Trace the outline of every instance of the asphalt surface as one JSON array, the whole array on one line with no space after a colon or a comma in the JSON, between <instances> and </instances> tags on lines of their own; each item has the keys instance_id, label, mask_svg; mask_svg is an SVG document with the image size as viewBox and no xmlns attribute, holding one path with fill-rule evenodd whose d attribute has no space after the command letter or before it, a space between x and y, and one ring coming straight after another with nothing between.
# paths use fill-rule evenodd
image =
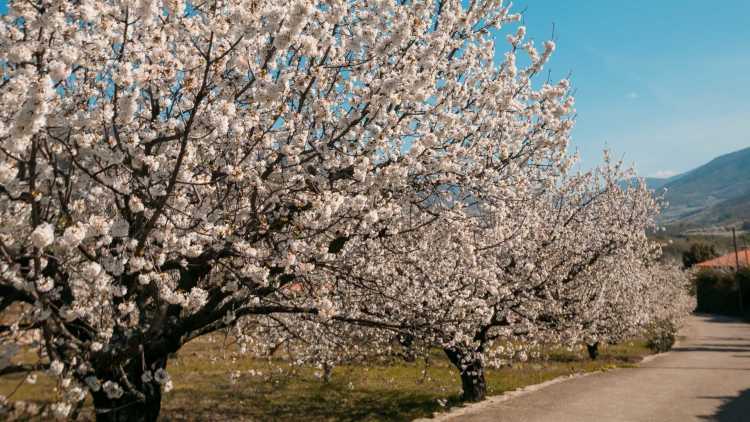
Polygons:
<instances>
[{"instance_id":1,"label":"asphalt surface","mask_svg":"<svg viewBox=\"0 0 750 422\"><path fill-rule=\"evenodd\" d=\"M524 422L654 421L663 422L693 421L750 422L750 324L722 317L700 315L690 317L680 333L681 338L677 347L667 354L660 355L634 368L621 369L567 380L500 402L492 402L447 415L440 419L452 421L487 422L491 421Z\"/></svg>"}]
</instances>

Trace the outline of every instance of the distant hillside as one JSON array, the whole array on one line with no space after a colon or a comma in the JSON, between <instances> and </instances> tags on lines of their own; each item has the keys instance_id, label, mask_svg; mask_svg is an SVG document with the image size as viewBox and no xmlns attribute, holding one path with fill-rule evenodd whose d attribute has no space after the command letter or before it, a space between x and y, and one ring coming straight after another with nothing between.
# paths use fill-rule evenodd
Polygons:
<instances>
[{"instance_id":1,"label":"distant hillside","mask_svg":"<svg viewBox=\"0 0 750 422\"><path fill-rule=\"evenodd\" d=\"M666 188L665 198L670 205L663 212L662 218L664 223L669 225L700 226L725 225L750 220L750 147L718 157L706 164L686 173L667 179L647 179L648 186L661 193Z\"/></svg>"}]
</instances>

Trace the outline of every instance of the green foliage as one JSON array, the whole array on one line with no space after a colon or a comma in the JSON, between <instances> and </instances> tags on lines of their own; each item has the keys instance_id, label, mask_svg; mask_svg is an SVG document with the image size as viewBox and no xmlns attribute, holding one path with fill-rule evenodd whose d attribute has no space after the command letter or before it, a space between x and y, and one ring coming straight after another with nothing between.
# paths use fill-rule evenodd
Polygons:
<instances>
[{"instance_id":1,"label":"green foliage","mask_svg":"<svg viewBox=\"0 0 750 422\"><path fill-rule=\"evenodd\" d=\"M696 264L702 262L712 259L719 256L713 244L703 243L701 242L691 243L689 250L683 252L682 257L683 266L686 268L690 268Z\"/></svg>"},{"instance_id":2,"label":"green foliage","mask_svg":"<svg viewBox=\"0 0 750 422\"><path fill-rule=\"evenodd\" d=\"M663 253L662 260L665 262L682 261L683 254L689 251L691 246L696 243L709 244L713 246L717 254L720 255L733 251L733 245L731 231L719 231L711 233L702 232L700 233L687 233L669 230L661 233L653 233L650 237L661 244ZM743 239L742 234L738 238L738 242L742 243ZM750 242L750 235L747 235L747 241Z\"/></svg>"}]
</instances>

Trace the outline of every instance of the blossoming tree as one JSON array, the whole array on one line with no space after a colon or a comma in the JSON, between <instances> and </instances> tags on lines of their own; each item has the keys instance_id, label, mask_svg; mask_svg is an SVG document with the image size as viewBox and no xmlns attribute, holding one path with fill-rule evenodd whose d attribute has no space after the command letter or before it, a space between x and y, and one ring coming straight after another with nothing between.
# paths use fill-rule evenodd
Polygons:
<instances>
[{"instance_id":1,"label":"blossoming tree","mask_svg":"<svg viewBox=\"0 0 750 422\"><path fill-rule=\"evenodd\" d=\"M609 303L620 296L647 300L640 285L628 282L630 276L635 276L653 260L653 247L646 236L658 209L656 201L641 183L623 187L622 180L628 180L632 174L621 170L619 164L608 164L582 175L561 176L552 183L533 184L524 195L471 202L465 198L454 203L450 211L441 214L441 224L425 226L404 236L373 239L347 245L340 259L344 263L330 276L338 280L340 303L333 306L351 317L378 321L395 332L407 333L427 345L441 348L460 371L464 400L482 400L486 391L484 372L486 365L499 365L511 359L525 359L530 348L540 344L574 343L586 340L591 333L586 331L618 309L623 312L612 317L623 317L628 308L609 308ZM362 287L351 291L352 282ZM688 295L678 291L673 296ZM648 314L652 308L639 311Z\"/></svg>"}]
</instances>

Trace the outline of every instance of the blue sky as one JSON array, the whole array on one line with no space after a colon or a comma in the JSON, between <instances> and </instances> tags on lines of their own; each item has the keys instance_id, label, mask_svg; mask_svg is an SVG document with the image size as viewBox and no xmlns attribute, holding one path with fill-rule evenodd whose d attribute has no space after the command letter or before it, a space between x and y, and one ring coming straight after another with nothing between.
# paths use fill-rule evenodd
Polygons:
<instances>
[{"instance_id":1,"label":"blue sky","mask_svg":"<svg viewBox=\"0 0 750 422\"><path fill-rule=\"evenodd\" d=\"M516 0L515 10L525 10L524 23L537 44L551 36L554 22L557 48L550 65L553 77L559 79L572 72L572 80L576 93L577 123L573 135L573 145L580 150L583 168L598 163L602 148L608 147L628 163L634 163L641 174L650 176L686 171L715 157L750 145L750 0L725 0L718 2L691 0ZM506 46L498 45L499 56Z\"/></svg>"},{"instance_id":2,"label":"blue sky","mask_svg":"<svg viewBox=\"0 0 750 422\"><path fill-rule=\"evenodd\" d=\"M609 148L628 163L634 163L641 174L652 176L686 171L724 153L750 146L750 9L749 0L724 0L718 3L699 0L516 0L514 10L525 10L524 20L528 33L539 44L552 36L552 23L558 48L549 67L555 80L571 73L576 95L578 117L572 145L581 152L583 168L598 164L603 148ZM506 44L502 39L498 46L498 57L503 54ZM4 12L7 0L0 0L0 12Z\"/></svg>"}]
</instances>

